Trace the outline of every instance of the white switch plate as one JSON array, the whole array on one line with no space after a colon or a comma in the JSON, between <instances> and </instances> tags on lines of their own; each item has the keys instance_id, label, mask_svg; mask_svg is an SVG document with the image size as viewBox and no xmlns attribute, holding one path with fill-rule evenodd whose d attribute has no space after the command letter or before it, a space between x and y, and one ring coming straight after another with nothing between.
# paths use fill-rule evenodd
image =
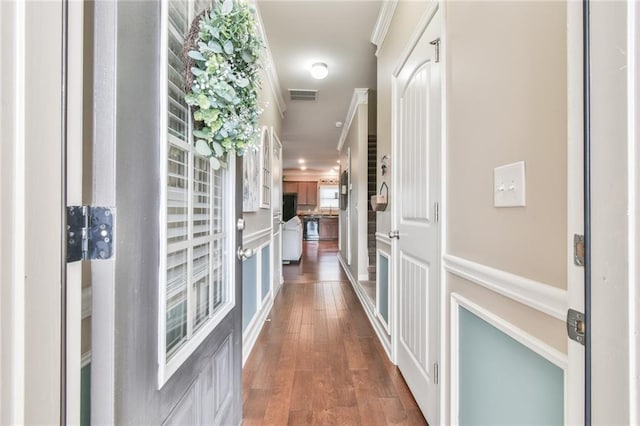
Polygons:
<instances>
[{"instance_id":1,"label":"white switch plate","mask_svg":"<svg viewBox=\"0 0 640 426\"><path fill-rule=\"evenodd\" d=\"M526 205L525 200L525 161L518 162L498 167L494 169L494 207L522 207Z\"/></svg>"}]
</instances>

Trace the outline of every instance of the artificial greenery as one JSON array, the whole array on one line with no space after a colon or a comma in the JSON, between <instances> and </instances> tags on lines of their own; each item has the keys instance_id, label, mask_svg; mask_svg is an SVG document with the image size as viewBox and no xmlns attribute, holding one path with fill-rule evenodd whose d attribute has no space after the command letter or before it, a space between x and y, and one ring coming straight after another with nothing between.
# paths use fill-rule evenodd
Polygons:
<instances>
[{"instance_id":1,"label":"artificial greenery","mask_svg":"<svg viewBox=\"0 0 640 426\"><path fill-rule=\"evenodd\" d=\"M199 154L209 157L213 170L225 165L221 160L227 152L241 155L248 149L255 145L259 134L258 121L261 111L257 102L257 92L260 86L259 72L261 68L260 55L263 43L257 34L254 13L250 7L242 0L219 0L211 10L200 15L199 28L194 49L187 51L192 64L189 71L192 75L191 84L185 97L187 104L193 107L193 118L199 124L193 132L196 150Z\"/></svg>"}]
</instances>

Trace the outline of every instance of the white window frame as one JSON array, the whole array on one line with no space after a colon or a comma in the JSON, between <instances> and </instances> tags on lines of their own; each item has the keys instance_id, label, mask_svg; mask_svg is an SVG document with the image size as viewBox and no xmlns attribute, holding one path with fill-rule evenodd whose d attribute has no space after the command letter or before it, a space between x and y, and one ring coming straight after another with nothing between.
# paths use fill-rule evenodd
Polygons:
<instances>
[{"instance_id":1,"label":"white window frame","mask_svg":"<svg viewBox=\"0 0 640 426\"><path fill-rule=\"evenodd\" d=\"M160 167L160 252L158 292L158 390L162 387L234 307L236 303L233 285L235 266L235 257L231 255L235 242L235 233L232 228L232 223L235 216L235 203L232 198L223 207L223 232L202 237L192 238L192 220L188 225L188 239L183 243L188 251L187 312L187 339L168 359L166 348L166 311L167 263L168 246L167 241L167 183L169 142L168 125L168 40L169 25L168 12L168 0L161 0L161 38L159 91L160 95ZM212 242L221 239L226 240L221 249L226 255L224 267L224 282L222 290L226 300L213 312L213 286L211 282L209 317L194 333L193 329L194 308L192 301L192 279L193 247ZM173 137L171 143L188 152L188 176L189 194L192 193L194 162L197 155L194 148L191 121L192 116L188 115L188 142L177 141ZM235 177L235 161L229 161L225 174L223 192L226 196L235 194L234 175ZM187 19L189 26L194 16L194 3L190 1ZM189 195L187 218L193 214L192 196ZM209 278L213 279L211 264ZM213 196L211 200L213 206Z\"/></svg>"},{"instance_id":2,"label":"white window frame","mask_svg":"<svg viewBox=\"0 0 640 426\"><path fill-rule=\"evenodd\" d=\"M261 131L259 147L260 151L260 208L268 209L271 205L272 177L272 145L271 136L272 132L270 132L268 126L263 126Z\"/></svg>"},{"instance_id":3,"label":"white window frame","mask_svg":"<svg viewBox=\"0 0 640 426\"><path fill-rule=\"evenodd\" d=\"M322 184L322 182L319 186L318 191L318 208L321 209L336 209L337 212L339 208L339 190L340 192L339 184ZM336 193L338 193L338 197L336 198L335 199L337 203L335 206L326 206L322 205L322 188L325 187L335 187L336 189Z\"/></svg>"}]
</instances>

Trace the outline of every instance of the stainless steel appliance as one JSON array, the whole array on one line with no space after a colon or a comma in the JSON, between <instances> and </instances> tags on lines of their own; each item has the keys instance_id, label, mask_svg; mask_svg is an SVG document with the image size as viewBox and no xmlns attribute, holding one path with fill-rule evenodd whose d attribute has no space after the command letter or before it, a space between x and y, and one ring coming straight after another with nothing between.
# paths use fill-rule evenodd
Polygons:
<instances>
[{"instance_id":1,"label":"stainless steel appliance","mask_svg":"<svg viewBox=\"0 0 640 426\"><path fill-rule=\"evenodd\" d=\"M304 240L315 241L319 240L319 226L320 218L316 216L305 216L303 220L304 225L304 229L303 234Z\"/></svg>"}]
</instances>

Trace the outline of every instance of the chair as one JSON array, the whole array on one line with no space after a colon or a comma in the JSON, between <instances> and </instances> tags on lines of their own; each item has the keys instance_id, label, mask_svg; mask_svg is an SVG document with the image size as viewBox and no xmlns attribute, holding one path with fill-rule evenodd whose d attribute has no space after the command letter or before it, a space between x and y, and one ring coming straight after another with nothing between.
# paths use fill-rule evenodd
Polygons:
<instances>
[{"instance_id":1,"label":"chair","mask_svg":"<svg viewBox=\"0 0 640 426\"><path fill-rule=\"evenodd\" d=\"M283 257L283 261L292 261L296 262L300 261L302 254L303 230L303 224L298 216L295 216L285 223L283 227L282 249Z\"/></svg>"}]
</instances>

